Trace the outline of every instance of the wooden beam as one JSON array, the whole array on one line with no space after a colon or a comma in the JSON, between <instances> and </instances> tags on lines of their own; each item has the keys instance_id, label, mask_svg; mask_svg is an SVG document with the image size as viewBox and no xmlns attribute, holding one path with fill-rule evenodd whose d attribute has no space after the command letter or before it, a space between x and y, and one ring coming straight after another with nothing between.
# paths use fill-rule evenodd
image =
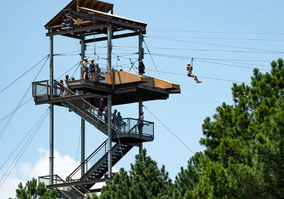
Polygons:
<instances>
[{"instance_id":1,"label":"wooden beam","mask_svg":"<svg viewBox=\"0 0 284 199\"><path fill-rule=\"evenodd\" d=\"M86 20L90 20L93 21L94 19L97 20L112 24L123 27L126 29L135 30L140 30L145 31L146 29L146 24L145 26L137 24L134 22L121 19L116 19L108 16L109 14L106 17L97 15L96 13L92 14L85 13L73 11L70 11L70 15L71 13L73 17L77 18L81 18ZM106 12L105 14L107 14Z\"/></svg>"},{"instance_id":2,"label":"wooden beam","mask_svg":"<svg viewBox=\"0 0 284 199\"><path fill-rule=\"evenodd\" d=\"M46 33L46 36L57 35L64 35L72 33L76 33L90 30L94 30L101 29L109 27L109 25L108 24L104 24L102 25L94 25L81 28L76 28L72 30L71 29L69 30L62 30L49 33Z\"/></svg>"},{"instance_id":3,"label":"wooden beam","mask_svg":"<svg viewBox=\"0 0 284 199\"><path fill-rule=\"evenodd\" d=\"M80 18L79 20L77 19L73 19L74 23L74 27L76 25L88 24L93 22L89 20L85 21L80 21ZM55 25L48 28L50 29L55 29L63 27L63 25L61 24L57 24L59 25Z\"/></svg>"},{"instance_id":4,"label":"wooden beam","mask_svg":"<svg viewBox=\"0 0 284 199\"><path fill-rule=\"evenodd\" d=\"M112 39L117 39L126 37L135 36L136 36L140 33L136 32L132 32L134 33L129 33L117 35L113 35ZM85 40L85 43L96 42L103 41L107 40L107 37L100 37L98 38Z\"/></svg>"}]
</instances>

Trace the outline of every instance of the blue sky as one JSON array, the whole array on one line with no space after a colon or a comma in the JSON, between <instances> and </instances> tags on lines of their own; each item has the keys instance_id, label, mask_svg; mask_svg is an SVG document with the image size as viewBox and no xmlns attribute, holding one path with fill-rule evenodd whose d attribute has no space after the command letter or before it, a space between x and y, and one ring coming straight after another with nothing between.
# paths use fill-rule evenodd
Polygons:
<instances>
[{"instance_id":1,"label":"blue sky","mask_svg":"<svg viewBox=\"0 0 284 199\"><path fill-rule=\"evenodd\" d=\"M243 82L249 82L253 67L261 67L263 72L269 71L269 62L282 56L284 39L283 14L284 2L279 0L263 1L227 1L223 0L209 1L194 1L190 0L170 1L132 1L128 0L120 1L114 0L109 2L114 4L114 14L146 22L148 23L145 40L151 52L161 78L181 85L181 94L173 95L167 100L146 102L145 106L149 109L177 136L194 152L202 151L199 141L202 136L202 123L205 118L214 114L217 106L224 102L232 105L231 91L232 81ZM67 4L70 0L51 0L47 1L31 0L30 1L2 2L0 39L1 38L0 54L1 60L0 91L49 53L49 40L45 35L44 25ZM49 131L47 118L38 132L23 154L6 180L6 184L10 183L9 189L0 183L0 195L13 196L12 192L19 180L25 181L41 172L48 174L47 166L40 165L47 156ZM155 141L145 144L149 155L158 162L158 166L165 165L172 178L179 172L181 166L186 166L189 159L193 154L149 113L145 110L145 120L155 121ZM80 126L80 118L64 109L56 107L55 112L55 148L57 152L55 159L59 173L63 172L59 168L75 168L76 162L80 160L78 149ZM48 107L47 105L35 106L32 99L26 105L19 109L4 132L6 120L1 120L0 131L4 133L0 138L0 166L4 163L38 119ZM1 119L15 108L31 83L42 64L34 69L6 90L1 93L0 114ZM78 40L55 36L55 53L70 52L63 56L55 56L55 77L59 76L79 61L79 44ZM129 57L133 60L137 59L137 38L128 38L113 42L113 63L115 68L122 66L124 70L129 70ZM86 132L86 155L89 154L107 138L92 126L87 123ZM88 44L87 56L98 58L101 66L105 68L106 47L106 41L95 44ZM194 66L194 72L204 83L197 84L185 75L170 74L165 72L186 74L185 67L191 57L195 57ZM115 107L121 112L123 117L138 117L138 104L133 104ZM138 152L138 148L134 148L115 166L116 170L121 167L130 168L130 163L134 163L134 157ZM144 61L147 75L159 77L150 56L146 53ZM1 180L17 154L17 151L0 170ZM48 62L36 80L44 80L49 78ZM29 91L24 101L31 97L31 91ZM74 77L79 77L77 72ZM117 56L121 57L119 62Z\"/></svg>"}]
</instances>

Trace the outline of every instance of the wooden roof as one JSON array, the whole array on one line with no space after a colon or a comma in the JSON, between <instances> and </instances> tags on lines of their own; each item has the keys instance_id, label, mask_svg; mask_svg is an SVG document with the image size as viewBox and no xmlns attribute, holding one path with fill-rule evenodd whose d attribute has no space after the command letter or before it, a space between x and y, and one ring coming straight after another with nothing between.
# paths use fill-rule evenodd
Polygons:
<instances>
[{"instance_id":1,"label":"wooden roof","mask_svg":"<svg viewBox=\"0 0 284 199\"><path fill-rule=\"evenodd\" d=\"M60 35L77 39L81 39L84 35L85 39L84 43L97 42L103 41L107 40L107 31L109 27L112 27L112 39L116 39L134 36L141 34L138 32L142 31L142 34L146 34L146 29L147 23L123 17L119 16L113 14L113 4L109 4L104 2L93 0L73 0L50 21L44 27L49 30L47 34L46 32L46 36ZM62 23L62 18L64 15L68 15L72 16L74 27L67 29ZM94 39L89 37L94 35L100 35ZM77 1L79 2L77 5Z\"/></svg>"},{"instance_id":2,"label":"wooden roof","mask_svg":"<svg viewBox=\"0 0 284 199\"><path fill-rule=\"evenodd\" d=\"M62 11L75 10L79 11L78 10L79 7L83 7L88 8L94 10L100 11L106 13L110 12L113 13L113 4L108 3L100 1L94 0L73 0L64 8L53 18L45 25L45 28L48 29L52 28L53 26L61 23L62 17ZM78 1L78 5L77 7L77 3Z\"/></svg>"}]
</instances>

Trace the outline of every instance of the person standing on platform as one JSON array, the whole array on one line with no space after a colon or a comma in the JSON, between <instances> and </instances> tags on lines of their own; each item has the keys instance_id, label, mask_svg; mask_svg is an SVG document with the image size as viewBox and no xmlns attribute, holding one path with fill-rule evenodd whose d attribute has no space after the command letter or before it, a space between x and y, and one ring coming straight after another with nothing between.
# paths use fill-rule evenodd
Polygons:
<instances>
[{"instance_id":1,"label":"person standing on platform","mask_svg":"<svg viewBox=\"0 0 284 199\"><path fill-rule=\"evenodd\" d=\"M137 123L139 134L142 135L142 130L144 122L144 114L145 113L141 112Z\"/></svg>"},{"instance_id":2,"label":"person standing on platform","mask_svg":"<svg viewBox=\"0 0 284 199\"><path fill-rule=\"evenodd\" d=\"M123 123L122 117L120 113L121 112L118 112L115 121L116 119L116 124L118 132L119 131L121 131L121 127Z\"/></svg>"},{"instance_id":3,"label":"person standing on platform","mask_svg":"<svg viewBox=\"0 0 284 199\"><path fill-rule=\"evenodd\" d=\"M87 61L89 60L85 57L83 63L82 64L83 78L84 79L88 80L89 78L89 71L88 64L91 64Z\"/></svg>"},{"instance_id":4,"label":"person standing on platform","mask_svg":"<svg viewBox=\"0 0 284 199\"><path fill-rule=\"evenodd\" d=\"M114 113L112 115L112 121L113 127L116 127L116 119L117 109L114 109Z\"/></svg>"},{"instance_id":5,"label":"person standing on platform","mask_svg":"<svg viewBox=\"0 0 284 199\"><path fill-rule=\"evenodd\" d=\"M59 84L58 82L60 92L59 96L63 97L64 93L64 85L63 80L60 80Z\"/></svg>"},{"instance_id":6,"label":"person standing on platform","mask_svg":"<svg viewBox=\"0 0 284 199\"><path fill-rule=\"evenodd\" d=\"M64 96L68 96L69 94L69 90L68 92L69 86L69 76L67 73L65 76L65 81L64 79L66 87L67 88L65 93Z\"/></svg>"},{"instance_id":7,"label":"person standing on platform","mask_svg":"<svg viewBox=\"0 0 284 199\"><path fill-rule=\"evenodd\" d=\"M107 106L104 111L105 111L104 114L104 118L106 126L108 123L108 111Z\"/></svg>"},{"instance_id":8,"label":"person standing on platform","mask_svg":"<svg viewBox=\"0 0 284 199\"><path fill-rule=\"evenodd\" d=\"M94 76L95 82L98 82L99 80L99 75L101 72L101 70L98 64L95 64L95 71Z\"/></svg>"},{"instance_id":9,"label":"person standing on platform","mask_svg":"<svg viewBox=\"0 0 284 199\"><path fill-rule=\"evenodd\" d=\"M95 81L95 66L94 59L91 59L90 68L89 67L90 71L89 69L90 74L89 79L91 81Z\"/></svg>"},{"instance_id":10,"label":"person standing on platform","mask_svg":"<svg viewBox=\"0 0 284 199\"><path fill-rule=\"evenodd\" d=\"M145 66L143 62L141 61L139 64L139 68L138 66L139 71L139 75L143 75L145 72Z\"/></svg>"},{"instance_id":11,"label":"person standing on platform","mask_svg":"<svg viewBox=\"0 0 284 199\"><path fill-rule=\"evenodd\" d=\"M105 104L103 102L103 98L100 98L99 103L98 120L99 118L102 119L102 114L105 108Z\"/></svg>"}]
</instances>

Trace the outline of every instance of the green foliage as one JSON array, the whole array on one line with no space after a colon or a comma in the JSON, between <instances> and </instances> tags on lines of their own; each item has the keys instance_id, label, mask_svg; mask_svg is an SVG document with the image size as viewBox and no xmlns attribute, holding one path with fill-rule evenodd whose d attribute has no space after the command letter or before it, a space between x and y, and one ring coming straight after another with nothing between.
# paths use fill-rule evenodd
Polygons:
<instances>
[{"instance_id":1,"label":"green foliage","mask_svg":"<svg viewBox=\"0 0 284 199\"><path fill-rule=\"evenodd\" d=\"M185 198L192 198L192 192L194 188L198 183L199 181L199 177L200 161L202 157L203 153L197 153L189 160L187 168L185 170L182 166L181 171L176 177L175 184L173 185L173 189L172 194L169 195L169 198L174 198L178 199Z\"/></svg>"},{"instance_id":2,"label":"green foliage","mask_svg":"<svg viewBox=\"0 0 284 199\"><path fill-rule=\"evenodd\" d=\"M233 84L232 91L234 106L224 104L217 108L217 112L213 117L213 122L209 117L205 119L203 126L203 133L206 137L201 139L200 143L207 147L202 158L198 168L200 173L198 184L192 189L192 193L189 198L280 198L284 195L283 178L283 147L284 101L283 97L284 91L284 84L283 80L284 74L283 60L281 58L276 62L271 62L272 69L270 73L261 74L258 69L254 69L254 74L251 80L251 86Z\"/></svg>"},{"instance_id":3,"label":"green foliage","mask_svg":"<svg viewBox=\"0 0 284 199\"><path fill-rule=\"evenodd\" d=\"M142 155L137 155L135 164L132 164L129 174L123 169L120 170L118 174L115 175L113 181L107 181L105 186L103 187L102 192L100 198L105 199L112 199L116 198L125 199L160 198L166 198L168 194L171 185L171 181L168 177L168 174L165 170L165 168L163 165L161 169L159 169L156 162L152 160L149 156L146 156L146 150L144 150Z\"/></svg>"},{"instance_id":4,"label":"green foliage","mask_svg":"<svg viewBox=\"0 0 284 199\"><path fill-rule=\"evenodd\" d=\"M30 182L29 180L24 187L22 183L21 182L18 186L18 188L16 191L16 198L19 199L30 199L34 198L49 199L56 199L58 196L57 190L47 191L45 184L41 182L37 184L37 180L33 178Z\"/></svg>"}]
</instances>

